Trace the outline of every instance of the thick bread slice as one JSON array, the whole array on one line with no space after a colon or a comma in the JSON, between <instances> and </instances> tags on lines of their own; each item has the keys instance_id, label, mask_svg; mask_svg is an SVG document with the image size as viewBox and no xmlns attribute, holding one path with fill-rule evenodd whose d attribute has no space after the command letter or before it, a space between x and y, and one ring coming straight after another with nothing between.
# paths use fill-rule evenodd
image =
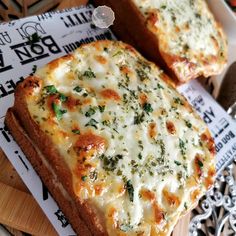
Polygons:
<instances>
[{"instance_id":1,"label":"thick bread slice","mask_svg":"<svg viewBox=\"0 0 236 236\"><path fill-rule=\"evenodd\" d=\"M61 209L71 223L78 234L86 236L93 235L89 230L86 224L81 219L80 214L77 207L75 203L72 199L59 181L53 169L50 167L48 162L36 145L32 141L21 126L14 113L13 109L9 109L6 115L5 122L15 140L21 148L34 168L41 177L43 181L56 201L60 204Z\"/></svg>"},{"instance_id":2,"label":"thick bread slice","mask_svg":"<svg viewBox=\"0 0 236 236\"><path fill-rule=\"evenodd\" d=\"M146 60L132 47L121 42L109 41L99 41L79 47L73 54L52 61L37 71L34 76L26 78L16 89L14 106L7 112L6 123L15 138L68 218L76 232L81 235L170 235L177 220L194 206L198 200L213 184L215 172L214 161L215 150L214 143L206 126L183 97L172 86L168 77L154 64Z\"/></svg>"},{"instance_id":3,"label":"thick bread slice","mask_svg":"<svg viewBox=\"0 0 236 236\"><path fill-rule=\"evenodd\" d=\"M220 25L215 20L204 0L190 1L192 0L180 0L169 1L163 0L159 1L151 0L94 0L95 5L108 5L115 11L115 20L113 30L121 40L129 43L138 49L149 59L155 62L168 72L172 79L178 84L186 82L202 75L206 77L221 73L225 66L227 61L227 41Z\"/></svg>"}]
</instances>

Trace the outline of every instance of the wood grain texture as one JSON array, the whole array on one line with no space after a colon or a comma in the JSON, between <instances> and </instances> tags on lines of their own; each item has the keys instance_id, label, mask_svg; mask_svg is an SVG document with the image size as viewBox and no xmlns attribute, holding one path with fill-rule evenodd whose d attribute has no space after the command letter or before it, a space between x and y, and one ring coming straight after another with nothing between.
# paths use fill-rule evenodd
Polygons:
<instances>
[{"instance_id":1,"label":"wood grain texture","mask_svg":"<svg viewBox=\"0 0 236 236\"><path fill-rule=\"evenodd\" d=\"M189 234L189 230L188 232L189 226L191 213L188 214L181 219L175 227L174 232L173 230L172 236L188 236Z\"/></svg>"},{"instance_id":2,"label":"wood grain texture","mask_svg":"<svg viewBox=\"0 0 236 236\"><path fill-rule=\"evenodd\" d=\"M10 163L6 158L1 149L0 152L0 210L0 223L10 226L14 228L34 235L47 235L52 236L57 235L56 232L41 209L24 184Z\"/></svg>"},{"instance_id":3,"label":"wood grain texture","mask_svg":"<svg viewBox=\"0 0 236 236\"><path fill-rule=\"evenodd\" d=\"M69 0L65 1L57 0L2 0L0 4L0 21L8 21L21 18L27 16L40 14L47 11L51 11L57 9L61 9L68 8L76 6L84 5L89 1L87 0Z\"/></svg>"}]
</instances>

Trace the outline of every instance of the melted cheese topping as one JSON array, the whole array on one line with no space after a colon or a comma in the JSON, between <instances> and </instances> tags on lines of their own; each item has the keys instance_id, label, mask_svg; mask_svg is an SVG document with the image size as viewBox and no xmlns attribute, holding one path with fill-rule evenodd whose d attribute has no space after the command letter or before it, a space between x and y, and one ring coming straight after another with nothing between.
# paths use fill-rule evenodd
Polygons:
<instances>
[{"instance_id":1,"label":"melted cheese topping","mask_svg":"<svg viewBox=\"0 0 236 236\"><path fill-rule=\"evenodd\" d=\"M226 64L227 50L226 40L222 30L216 22L209 10L205 0L139 0L132 0L145 18L147 23L147 27L154 33L158 40L160 52L170 68L174 70L180 80L184 81L201 74L208 76L212 74L220 73Z\"/></svg>"},{"instance_id":2,"label":"melted cheese topping","mask_svg":"<svg viewBox=\"0 0 236 236\"><path fill-rule=\"evenodd\" d=\"M56 60L36 72L36 76L41 79L40 87L34 89L31 96L27 96L27 105L33 119L50 138L61 154L72 172L74 191L80 199L90 201L103 213L109 235L169 235L180 215L184 214L212 184L215 171L214 166L214 145L206 126L194 112L183 97L161 78L166 78L162 71L139 55L133 48L120 42L100 41L88 45L84 45L75 51L73 55Z\"/></svg>"}]
</instances>

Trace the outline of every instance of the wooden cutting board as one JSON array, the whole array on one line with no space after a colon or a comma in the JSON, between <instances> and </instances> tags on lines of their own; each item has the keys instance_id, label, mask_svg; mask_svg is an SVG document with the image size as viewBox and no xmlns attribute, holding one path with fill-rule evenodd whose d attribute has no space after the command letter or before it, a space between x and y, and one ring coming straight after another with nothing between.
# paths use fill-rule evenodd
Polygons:
<instances>
[{"instance_id":1,"label":"wooden cutting board","mask_svg":"<svg viewBox=\"0 0 236 236\"><path fill-rule=\"evenodd\" d=\"M53 236L57 235L57 234L53 227L26 187L13 167L6 157L2 150L0 148L0 223L11 227L24 232L29 233L33 235L42 235ZM188 236L189 215L188 215L182 219L174 229L173 236Z\"/></svg>"},{"instance_id":2,"label":"wooden cutting board","mask_svg":"<svg viewBox=\"0 0 236 236\"><path fill-rule=\"evenodd\" d=\"M18 230L34 235L42 235L53 236L57 235L55 230L37 203L34 199L25 185L22 181L17 173L0 148L0 223ZM188 215L180 221L173 232L173 236L188 236L188 228L190 216ZM62 1L58 8L59 9L67 8L84 4L88 3L88 0L65 0L67 1Z\"/></svg>"}]
</instances>

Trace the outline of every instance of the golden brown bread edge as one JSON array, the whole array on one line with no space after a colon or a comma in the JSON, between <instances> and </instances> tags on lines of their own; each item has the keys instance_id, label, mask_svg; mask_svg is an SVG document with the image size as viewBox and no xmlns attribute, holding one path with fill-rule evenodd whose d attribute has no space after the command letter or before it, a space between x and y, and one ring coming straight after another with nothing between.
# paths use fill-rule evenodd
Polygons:
<instances>
[{"instance_id":1,"label":"golden brown bread edge","mask_svg":"<svg viewBox=\"0 0 236 236\"><path fill-rule=\"evenodd\" d=\"M179 81L174 72L170 69L160 53L158 43L158 39L147 27L142 14L136 8L136 7L132 1L122 0L117 1L109 0L93 0L94 4L98 6L101 5L106 5L110 7L114 10L115 14L115 20L112 29L119 39L133 46L141 52L143 56L150 60L154 62L161 68L165 70L177 86Z\"/></svg>"},{"instance_id":2,"label":"golden brown bread edge","mask_svg":"<svg viewBox=\"0 0 236 236\"><path fill-rule=\"evenodd\" d=\"M180 75L177 75L173 69L168 66L167 58L171 60L169 55L165 54L165 60L163 57L164 52L161 53L159 49L159 43L158 39L155 34L150 31L147 26L144 18L142 14L131 0L92 0L95 6L106 5L112 8L115 13L115 20L112 26L113 31L119 39L133 46L141 52L143 56L150 60L154 62L168 74L173 81L177 86L189 81L190 79L185 80L185 78L179 78ZM211 74L207 73L208 68L206 64L206 67L204 73L200 73L196 70L192 70L188 77L191 77L191 80L201 76L207 77L216 74ZM219 27L221 27L218 22ZM224 35L221 36L224 37Z\"/></svg>"},{"instance_id":3,"label":"golden brown bread edge","mask_svg":"<svg viewBox=\"0 0 236 236\"><path fill-rule=\"evenodd\" d=\"M40 81L37 77L32 76L27 78L17 86L15 93L15 102L13 107L8 109L5 120L5 122L12 135L41 178L47 188L52 195L78 235L89 236L93 235L100 236L104 236L108 235L105 226L102 216L88 201L82 201L75 195L73 190L71 173L67 165L57 150L53 145L49 137L38 126L31 117L26 104L25 96L34 88L38 86ZM63 187L71 198L69 201L60 190L59 186L55 185L55 175L56 175L58 183L61 183ZM42 162L42 155L47 159L50 164L50 169ZM39 149L42 154L40 156Z\"/></svg>"},{"instance_id":4,"label":"golden brown bread edge","mask_svg":"<svg viewBox=\"0 0 236 236\"><path fill-rule=\"evenodd\" d=\"M32 119L27 107L26 96L32 93L33 89L40 86L41 80L35 76L29 76L22 82L18 84L15 93L15 102L12 108L9 108L7 112L5 122L11 133L33 166L67 218L78 235L88 236L92 235L97 236L104 236L108 235L105 225L103 215L88 201L81 201L74 193L72 182L72 175L66 163L46 133L42 131L37 123ZM66 55L51 62L50 64L58 64L60 60L64 60L69 59L70 55ZM173 83L168 76L163 76L162 79L173 87ZM57 183L55 186L55 180L60 184L61 184L66 191L66 196L62 192ZM48 160L48 164L43 163L42 156ZM188 103L190 111L192 108ZM49 164L51 168L47 168Z\"/></svg>"},{"instance_id":5,"label":"golden brown bread edge","mask_svg":"<svg viewBox=\"0 0 236 236\"><path fill-rule=\"evenodd\" d=\"M156 37L147 27L142 14L137 10L135 5L131 1L123 0L93 0L92 2L97 6L102 5L106 5L112 8L115 13L115 19L114 23L112 27L113 32L117 35L119 39L133 46L141 52L143 56L152 61L156 63L161 68L168 72L172 80L174 80L175 84L179 83L178 79L173 71L171 70L163 59L159 50L158 41Z\"/></svg>"}]
</instances>

